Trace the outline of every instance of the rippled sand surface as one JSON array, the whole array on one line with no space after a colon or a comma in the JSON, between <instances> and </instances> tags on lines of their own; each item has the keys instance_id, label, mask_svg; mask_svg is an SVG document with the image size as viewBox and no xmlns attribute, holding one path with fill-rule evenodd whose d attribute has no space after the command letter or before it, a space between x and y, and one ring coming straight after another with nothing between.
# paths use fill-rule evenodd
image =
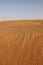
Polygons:
<instances>
[{"instance_id":1,"label":"rippled sand surface","mask_svg":"<svg viewBox=\"0 0 43 65\"><path fill-rule=\"evenodd\" d=\"M26 21L21 20L23 21L10 21L0 22L0 65L43 65L43 21L38 20L40 21L32 21L24 20Z\"/></svg>"}]
</instances>

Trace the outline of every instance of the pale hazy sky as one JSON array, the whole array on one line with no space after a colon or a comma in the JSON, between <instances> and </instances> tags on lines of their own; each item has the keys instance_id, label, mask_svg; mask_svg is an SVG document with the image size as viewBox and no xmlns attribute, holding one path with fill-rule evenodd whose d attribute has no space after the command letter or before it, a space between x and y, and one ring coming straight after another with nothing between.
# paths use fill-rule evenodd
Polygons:
<instances>
[{"instance_id":1,"label":"pale hazy sky","mask_svg":"<svg viewBox=\"0 0 43 65\"><path fill-rule=\"evenodd\" d=\"M0 0L0 20L10 20L23 19L43 19L43 0Z\"/></svg>"}]
</instances>

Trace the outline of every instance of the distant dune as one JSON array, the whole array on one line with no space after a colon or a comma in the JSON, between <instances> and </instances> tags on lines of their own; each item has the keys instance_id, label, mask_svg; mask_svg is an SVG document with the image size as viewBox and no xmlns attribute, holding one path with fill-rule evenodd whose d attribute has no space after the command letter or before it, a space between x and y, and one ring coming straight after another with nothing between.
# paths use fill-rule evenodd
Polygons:
<instances>
[{"instance_id":1,"label":"distant dune","mask_svg":"<svg viewBox=\"0 0 43 65\"><path fill-rule=\"evenodd\" d=\"M43 65L43 20L17 20L15 21L3 21L1 22L0 20L0 65Z\"/></svg>"}]
</instances>

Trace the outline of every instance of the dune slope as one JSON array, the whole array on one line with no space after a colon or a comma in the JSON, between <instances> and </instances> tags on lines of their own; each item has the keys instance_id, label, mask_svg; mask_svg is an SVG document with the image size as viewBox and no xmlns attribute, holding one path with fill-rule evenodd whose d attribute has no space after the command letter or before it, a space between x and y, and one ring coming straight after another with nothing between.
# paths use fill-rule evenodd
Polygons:
<instances>
[{"instance_id":1,"label":"dune slope","mask_svg":"<svg viewBox=\"0 0 43 65\"><path fill-rule=\"evenodd\" d=\"M41 26L43 27L43 24L40 22L36 23L38 22L33 22L31 21L32 22L28 21L21 22L23 21L19 22L13 22L15 21L11 22L1 22L0 25L0 65L43 65L43 31L42 32L43 29L42 27L42 30L40 30ZM39 25L38 31L37 28L34 28L34 26L38 27Z\"/></svg>"}]
</instances>

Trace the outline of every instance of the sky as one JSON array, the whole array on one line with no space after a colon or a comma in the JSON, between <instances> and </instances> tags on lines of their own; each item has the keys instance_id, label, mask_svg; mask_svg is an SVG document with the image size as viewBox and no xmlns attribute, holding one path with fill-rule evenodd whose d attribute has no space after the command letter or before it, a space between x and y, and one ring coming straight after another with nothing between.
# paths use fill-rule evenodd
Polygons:
<instances>
[{"instance_id":1,"label":"sky","mask_svg":"<svg viewBox=\"0 0 43 65\"><path fill-rule=\"evenodd\" d=\"M0 20L24 20L29 19L27 20L34 19L43 19L43 0L0 0Z\"/></svg>"}]
</instances>

